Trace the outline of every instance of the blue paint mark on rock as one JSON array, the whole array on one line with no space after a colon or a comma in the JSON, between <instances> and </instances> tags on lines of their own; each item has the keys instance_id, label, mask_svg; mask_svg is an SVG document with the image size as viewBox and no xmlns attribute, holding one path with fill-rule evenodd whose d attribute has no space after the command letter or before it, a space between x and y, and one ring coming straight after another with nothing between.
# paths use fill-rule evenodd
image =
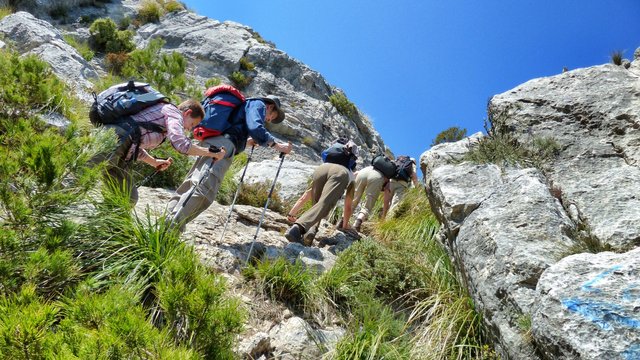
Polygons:
<instances>
[{"instance_id":1,"label":"blue paint mark on rock","mask_svg":"<svg viewBox=\"0 0 640 360\"><path fill-rule=\"evenodd\" d=\"M624 357L625 360L639 360L640 358L640 344L634 344L628 348L622 353Z\"/></svg>"},{"instance_id":2,"label":"blue paint mark on rock","mask_svg":"<svg viewBox=\"0 0 640 360\"><path fill-rule=\"evenodd\" d=\"M613 303L601 302L577 298L570 298L562 301L563 305L570 311L574 312L583 316L597 325L604 330L609 331L621 326L633 329L640 329L640 320L627 315L622 307Z\"/></svg>"},{"instance_id":3,"label":"blue paint mark on rock","mask_svg":"<svg viewBox=\"0 0 640 360\"><path fill-rule=\"evenodd\" d=\"M589 281L588 281L581 286L582 290L588 292L600 293L601 291L600 289L594 288L592 287L607 276L615 271L619 270L621 267L620 265L616 265L606 270L598 275L594 278Z\"/></svg>"}]
</instances>

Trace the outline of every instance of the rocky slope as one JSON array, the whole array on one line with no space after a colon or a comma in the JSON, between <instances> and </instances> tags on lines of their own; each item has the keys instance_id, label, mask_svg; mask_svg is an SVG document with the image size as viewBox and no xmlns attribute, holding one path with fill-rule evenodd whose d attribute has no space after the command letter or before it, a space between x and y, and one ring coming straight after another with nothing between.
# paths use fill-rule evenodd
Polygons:
<instances>
[{"instance_id":1,"label":"rocky slope","mask_svg":"<svg viewBox=\"0 0 640 360\"><path fill-rule=\"evenodd\" d=\"M282 167L284 172L298 175L282 188L282 197L293 198L303 191L307 180L320 160L319 153L338 137L349 136L361 147L361 164L368 163L374 153L387 150L380 136L365 115L359 112L351 117L340 114L329 100L329 96L342 91L327 83L321 75L264 40L253 29L237 23L216 21L188 11L182 11L165 15L158 24L150 23L136 29L135 41L138 48L144 47L151 39L159 37L166 41L163 51L176 51L188 58L190 75L202 88L207 79L217 78L226 83L233 84L229 77L232 72L240 70L240 58L244 57L255 65L255 70L242 72L252 80L243 91L249 97L270 94L278 95L288 116L282 124L269 124L269 128L280 140L293 142L294 150ZM19 12L6 17L0 21L0 39L14 47L22 54L36 54L52 65L54 72L71 86L80 98L88 103L91 99L92 82L105 72L99 57L88 63L75 49L65 42L63 35L68 34L79 39L89 39L88 25L79 22L81 16L97 16L110 17L116 20L126 16L134 16L141 1L125 0L103 4L99 7L77 7L82 1L49 1L39 0L36 6L31 7L42 20L27 12ZM271 151L257 151L253 159L263 163L251 164L249 182L271 179L279 162ZM46 9L63 5L68 6L68 19L79 19L70 25L52 25ZM304 185L299 187L299 179L303 179Z\"/></svg>"},{"instance_id":2,"label":"rocky slope","mask_svg":"<svg viewBox=\"0 0 640 360\"><path fill-rule=\"evenodd\" d=\"M480 165L464 161L464 156L483 136L478 134L456 143L437 146L422 154L421 161L431 205L443 224L441 234L494 338L497 348L505 359L640 359L640 291L638 279L640 224L640 170L638 166L640 135L640 52L636 51L636 60L623 66L606 65L574 70L551 77L535 79L491 99L490 106L495 132L513 134L520 144L532 143L537 139L553 139L559 149L557 156L544 169L507 167L490 164ZM597 253L583 253L589 246ZM608 248L616 252L598 252Z\"/></svg>"}]
</instances>

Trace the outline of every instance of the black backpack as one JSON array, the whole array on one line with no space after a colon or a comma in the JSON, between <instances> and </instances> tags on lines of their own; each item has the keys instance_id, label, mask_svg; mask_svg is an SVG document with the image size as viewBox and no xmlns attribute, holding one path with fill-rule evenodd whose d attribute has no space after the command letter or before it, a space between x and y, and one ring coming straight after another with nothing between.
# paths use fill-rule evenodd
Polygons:
<instances>
[{"instance_id":1,"label":"black backpack","mask_svg":"<svg viewBox=\"0 0 640 360\"><path fill-rule=\"evenodd\" d=\"M115 85L103 91L97 95L94 92L94 102L90 110L89 116L92 123L97 126L109 124L115 124L123 122L125 117L136 114L146 108L162 102L169 103L168 98L147 84L135 82L132 80L127 83Z\"/></svg>"},{"instance_id":2,"label":"black backpack","mask_svg":"<svg viewBox=\"0 0 640 360\"><path fill-rule=\"evenodd\" d=\"M352 147L347 146L348 140L344 139L338 139L335 143L321 153L323 162L328 163L332 163L342 165L351 170L354 170L356 165L357 157L354 153Z\"/></svg>"},{"instance_id":3,"label":"black backpack","mask_svg":"<svg viewBox=\"0 0 640 360\"><path fill-rule=\"evenodd\" d=\"M408 156L403 155L398 157L393 161L396 165L397 169L395 178L401 180L409 182L413 173L413 169L414 161Z\"/></svg>"},{"instance_id":4,"label":"black backpack","mask_svg":"<svg viewBox=\"0 0 640 360\"><path fill-rule=\"evenodd\" d=\"M170 103L168 98L164 95L151 87L149 84L136 82L132 80L127 83L118 84L110 87L97 95L93 92L94 100L89 113L89 118L93 125L98 126L116 124L121 124L131 128L131 140L137 146L132 160L137 160L138 151L141 139L141 133L140 128L144 128L152 132L164 133L165 129L157 124L134 121L131 116L153 105L160 103Z\"/></svg>"},{"instance_id":5,"label":"black backpack","mask_svg":"<svg viewBox=\"0 0 640 360\"><path fill-rule=\"evenodd\" d=\"M373 167L381 173L387 178L392 178L396 175L397 171L397 165L387 157L381 154L374 157L371 163Z\"/></svg>"}]
</instances>

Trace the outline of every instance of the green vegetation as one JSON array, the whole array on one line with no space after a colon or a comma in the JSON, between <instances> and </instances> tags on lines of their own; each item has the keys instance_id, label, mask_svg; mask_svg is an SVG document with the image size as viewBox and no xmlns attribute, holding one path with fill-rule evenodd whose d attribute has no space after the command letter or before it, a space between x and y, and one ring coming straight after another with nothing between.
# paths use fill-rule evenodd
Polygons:
<instances>
[{"instance_id":1,"label":"green vegetation","mask_svg":"<svg viewBox=\"0 0 640 360\"><path fill-rule=\"evenodd\" d=\"M455 142L461 140L465 138L467 134L467 130L464 128L455 127L451 127L441 132L440 132L432 142L431 147L443 143L451 142Z\"/></svg>"},{"instance_id":2,"label":"green vegetation","mask_svg":"<svg viewBox=\"0 0 640 360\"><path fill-rule=\"evenodd\" d=\"M253 206L259 208L263 208L266 203L267 198L272 185L272 180L266 180L262 182L251 183L243 182L242 189L238 196L237 203L240 204ZM286 211L285 205L279 195L278 191L281 185L277 183L267 208L278 213L285 215Z\"/></svg>"},{"instance_id":3,"label":"green vegetation","mask_svg":"<svg viewBox=\"0 0 640 360\"><path fill-rule=\"evenodd\" d=\"M154 0L145 0L143 2L138 10L137 18L141 23L142 25L147 23L158 22L161 17L162 17L163 13L163 7Z\"/></svg>"},{"instance_id":4,"label":"green vegetation","mask_svg":"<svg viewBox=\"0 0 640 360\"><path fill-rule=\"evenodd\" d=\"M242 57L240 60L240 69L243 70L251 71L255 69L255 65L247 58L246 57Z\"/></svg>"},{"instance_id":5,"label":"green vegetation","mask_svg":"<svg viewBox=\"0 0 640 360\"><path fill-rule=\"evenodd\" d=\"M0 20L1 20L5 17L13 13L13 10L9 7L0 7Z\"/></svg>"},{"instance_id":6,"label":"green vegetation","mask_svg":"<svg viewBox=\"0 0 640 360\"><path fill-rule=\"evenodd\" d=\"M95 51L106 53L114 53L129 52L135 49L135 45L132 40L133 36L132 32L128 30L118 30L114 21L108 18L100 18L93 22L89 29L91 35L90 40L90 44Z\"/></svg>"},{"instance_id":7,"label":"green vegetation","mask_svg":"<svg viewBox=\"0 0 640 360\"><path fill-rule=\"evenodd\" d=\"M0 65L4 70L0 76L0 151L4 156L0 158L0 316L0 357L21 359L60 358L148 358L173 359L232 358L232 343L241 329L245 316L238 301L227 297L225 281L202 266L191 247L181 242L176 232L166 227L164 219L132 214L127 194L111 192L107 182L102 199L94 191L102 172L101 166L92 162L95 156L112 148L115 143L113 133L101 130L90 133L91 128L85 120L86 109L67 96L70 92L53 74L47 64L32 56L23 57L0 49ZM51 127L39 119L39 114L58 111L70 120L64 129Z\"/></svg>"},{"instance_id":8,"label":"green vegetation","mask_svg":"<svg viewBox=\"0 0 640 360\"><path fill-rule=\"evenodd\" d=\"M226 173L221 183L216 199L217 202L223 205L230 205L233 200L238 185L234 178L235 174L243 170L244 166L247 164L248 158L247 154L243 152L240 154L233 157L232 163L229 169Z\"/></svg>"},{"instance_id":9,"label":"green vegetation","mask_svg":"<svg viewBox=\"0 0 640 360\"><path fill-rule=\"evenodd\" d=\"M256 31L255 30L252 34L252 37L257 41L262 44L266 44L268 42Z\"/></svg>"},{"instance_id":10,"label":"green vegetation","mask_svg":"<svg viewBox=\"0 0 640 360\"><path fill-rule=\"evenodd\" d=\"M211 87L217 86L221 84L221 80L219 78L215 77L213 78L207 79L205 82L205 88L207 89Z\"/></svg>"},{"instance_id":11,"label":"green vegetation","mask_svg":"<svg viewBox=\"0 0 640 360\"><path fill-rule=\"evenodd\" d=\"M619 66L622 65L623 59L624 61L623 54L624 56L624 51L620 50L615 50L617 51L612 51L610 55L611 61L611 63Z\"/></svg>"},{"instance_id":12,"label":"green vegetation","mask_svg":"<svg viewBox=\"0 0 640 360\"><path fill-rule=\"evenodd\" d=\"M433 237L440 226L429 208L428 201L420 189L413 189L401 204L403 211L397 212L397 216L375 225L374 238L365 238L353 244L340 254L334 266L318 278L313 269L305 269L300 262L292 263L282 259L261 262L249 268L244 274L252 283L256 282L265 294L316 320L338 317L348 330L330 359L497 359L495 353L487 344L480 315L475 311L472 300L459 282L446 251Z\"/></svg>"},{"instance_id":13,"label":"green vegetation","mask_svg":"<svg viewBox=\"0 0 640 360\"><path fill-rule=\"evenodd\" d=\"M64 40L70 45L75 48L82 57L87 61L91 61L95 54L90 48L87 42L82 42L77 40L72 36L68 35L64 35Z\"/></svg>"},{"instance_id":14,"label":"green vegetation","mask_svg":"<svg viewBox=\"0 0 640 360\"><path fill-rule=\"evenodd\" d=\"M562 257L565 257L573 254L586 253L591 253L596 254L602 252L615 250L611 246L611 245L603 243L597 236L593 234L589 225L584 221L580 221L568 232L567 236L573 240L575 243L566 250Z\"/></svg>"},{"instance_id":15,"label":"green vegetation","mask_svg":"<svg viewBox=\"0 0 640 360\"><path fill-rule=\"evenodd\" d=\"M187 61L182 55L177 52L166 53L161 51L162 47L165 43L163 39L157 38L149 41L148 45L143 49L138 49L130 53L121 71L123 77L139 79L149 83L160 92L167 95L176 103L180 102L180 98L188 97L199 98L200 94L192 81L188 79L185 73L187 66Z\"/></svg>"},{"instance_id":16,"label":"green vegetation","mask_svg":"<svg viewBox=\"0 0 640 360\"><path fill-rule=\"evenodd\" d=\"M277 300L283 302L296 309L302 309L313 305L312 297L314 289L312 287L312 283L315 277L313 273L305 270L304 265L299 262L292 264L283 258L278 258L272 261L268 260L259 262L255 265L251 265L243 270L243 274L247 279L257 281L259 289L273 300Z\"/></svg>"},{"instance_id":17,"label":"green vegetation","mask_svg":"<svg viewBox=\"0 0 640 360\"><path fill-rule=\"evenodd\" d=\"M236 87L241 90L243 89L250 83L251 79L245 76L242 72L238 71L234 71L230 76L230 78Z\"/></svg>"},{"instance_id":18,"label":"green vegetation","mask_svg":"<svg viewBox=\"0 0 640 360\"><path fill-rule=\"evenodd\" d=\"M344 93L340 92L337 92L332 95L328 97L331 103L336 109L339 113L349 118L354 117L357 113L357 109L353 103L346 97Z\"/></svg>"},{"instance_id":19,"label":"green vegetation","mask_svg":"<svg viewBox=\"0 0 640 360\"><path fill-rule=\"evenodd\" d=\"M560 145L552 137L535 137L525 142L519 141L512 133L504 131L498 131L494 125L496 121L501 122L506 119L506 112L501 114L494 114L490 112L488 123L490 127L487 130L488 135L480 139L465 156L464 160L470 161L476 163L491 163L496 164L502 167L509 166L519 166L534 167L543 170L545 170L552 160L557 157L561 149Z\"/></svg>"},{"instance_id":20,"label":"green vegetation","mask_svg":"<svg viewBox=\"0 0 640 360\"><path fill-rule=\"evenodd\" d=\"M172 1L168 1L164 6L164 8L167 13L183 11L185 9L184 5L181 2L173 0Z\"/></svg>"}]
</instances>

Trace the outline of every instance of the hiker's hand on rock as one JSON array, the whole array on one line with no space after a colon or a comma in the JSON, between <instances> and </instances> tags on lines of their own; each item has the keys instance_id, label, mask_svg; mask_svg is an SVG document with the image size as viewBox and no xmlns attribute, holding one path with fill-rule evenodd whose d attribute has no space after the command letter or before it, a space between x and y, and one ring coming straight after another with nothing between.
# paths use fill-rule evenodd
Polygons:
<instances>
[{"instance_id":1,"label":"hiker's hand on rock","mask_svg":"<svg viewBox=\"0 0 640 360\"><path fill-rule=\"evenodd\" d=\"M173 161L172 158L167 158L169 159L156 159L156 167L155 165L156 170L160 171L164 171L171 165Z\"/></svg>"},{"instance_id":2,"label":"hiker's hand on rock","mask_svg":"<svg viewBox=\"0 0 640 360\"><path fill-rule=\"evenodd\" d=\"M290 142L286 144L283 144L277 143L272 147L279 152L286 154L288 154L291 152L292 148L292 144Z\"/></svg>"}]
</instances>

